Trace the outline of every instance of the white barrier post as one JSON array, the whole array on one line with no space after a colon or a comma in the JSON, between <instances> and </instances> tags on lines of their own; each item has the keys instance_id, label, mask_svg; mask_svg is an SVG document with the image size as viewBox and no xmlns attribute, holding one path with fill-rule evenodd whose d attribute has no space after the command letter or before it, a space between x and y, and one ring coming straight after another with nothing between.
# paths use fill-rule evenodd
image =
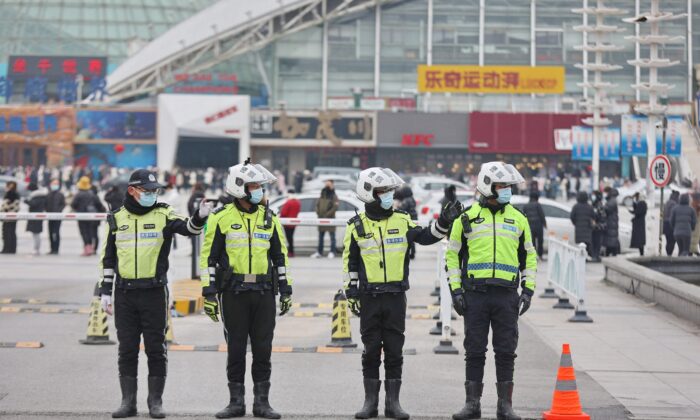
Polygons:
<instances>
[{"instance_id":1,"label":"white barrier post","mask_svg":"<svg viewBox=\"0 0 700 420\"><path fill-rule=\"evenodd\" d=\"M441 339L438 346L434 348L434 354L458 354L458 350L453 345L451 339L453 332L451 327L452 313L452 300L450 290L447 281L445 266L446 243L442 242L440 246L438 254L438 277L440 289L440 305Z\"/></svg>"},{"instance_id":2,"label":"white barrier post","mask_svg":"<svg viewBox=\"0 0 700 420\"><path fill-rule=\"evenodd\" d=\"M568 320L571 322L594 322L587 314L585 307L585 268L587 252L585 244L580 244L573 246L558 240L554 238L550 238L548 248L549 252L548 265L548 273L549 281L567 296L573 297L578 302L576 306L572 305L567 297L561 298L559 302L553 308L575 309L574 316Z\"/></svg>"}]
</instances>

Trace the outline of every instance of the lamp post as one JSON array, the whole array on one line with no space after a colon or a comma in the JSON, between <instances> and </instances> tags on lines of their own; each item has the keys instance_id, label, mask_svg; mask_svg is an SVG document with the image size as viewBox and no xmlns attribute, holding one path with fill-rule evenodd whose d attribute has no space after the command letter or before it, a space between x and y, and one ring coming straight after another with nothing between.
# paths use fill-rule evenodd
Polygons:
<instances>
[{"instance_id":1,"label":"lamp post","mask_svg":"<svg viewBox=\"0 0 700 420\"><path fill-rule=\"evenodd\" d=\"M634 17L622 19L624 22L637 24L649 23L650 30L648 34L631 36L625 38L636 42L638 49L642 45L649 45L650 58L640 58L633 60L628 60L629 64L638 68L648 69L649 75L649 81L631 85L637 92L648 94L648 103L638 103L634 110L639 113L647 115L648 119L647 130L647 160L646 183L648 202L651 207L655 205L654 189L649 172L651 162L653 157L659 153L666 154L665 141L662 142L662 150L656 151L656 132L657 126L665 117L667 106L659 102L659 97L667 97L668 91L675 86L658 82L658 69L671 67L677 65L680 61L672 61L667 58L659 58L659 48L668 43L683 42L684 36L668 36L660 33L660 23L683 18L688 14L681 14L675 15L670 12L661 12L659 6L659 0L651 0L651 6L650 10ZM663 190L662 188L660 206L660 224L663 223ZM661 227L659 227L659 254L661 254ZM665 138L665 132L661 135Z\"/></svg>"},{"instance_id":2,"label":"lamp post","mask_svg":"<svg viewBox=\"0 0 700 420\"><path fill-rule=\"evenodd\" d=\"M611 120L603 116L608 105L608 100L604 99L605 92L615 86L615 84L603 81L603 73L622 69L622 66L607 63L603 63L603 54L621 50L622 46L617 46L604 40L605 36L623 31L615 25L607 25L603 22L606 16L623 15L624 11L616 8L606 7L603 0L596 0L596 6L592 7L588 5L588 0L583 0L583 8L571 10L575 13L582 14L584 25L575 26L574 30L583 32L583 45L574 48L583 52L585 59L575 67L584 70L584 82L578 84L586 91L591 88L594 92L593 102L586 98L585 103L587 112L592 113L592 117L585 118L582 122L587 125L593 127L592 164L592 191L599 190L600 154L600 143L602 128L612 124ZM595 57L593 63L588 58L588 52L593 52ZM589 17L595 18L595 24L589 24ZM593 72L593 82L589 79L588 72Z\"/></svg>"}]
</instances>

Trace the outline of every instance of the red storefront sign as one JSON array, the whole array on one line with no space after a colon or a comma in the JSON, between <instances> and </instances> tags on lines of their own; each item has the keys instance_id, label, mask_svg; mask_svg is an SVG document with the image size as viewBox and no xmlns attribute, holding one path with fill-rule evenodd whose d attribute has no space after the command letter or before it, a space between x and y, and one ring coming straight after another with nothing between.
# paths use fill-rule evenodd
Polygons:
<instances>
[{"instance_id":1,"label":"red storefront sign","mask_svg":"<svg viewBox=\"0 0 700 420\"><path fill-rule=\"evenodd\" d=\"M424 146L431 147L435 136L432 134L422 133L417 134L403 134L402 137L401 146L416 147Z\"/></svg>"},{"instance_id":2,"label":"red storefront sign","mask_svg":"<svg viewBox=\"0 0 700 420\"><path fill-rule=\"evenodd\" d=\"M553 134L555 129L567 129L573 126L582 124L581 120L587 116L582 114L526 113L492 113L474 112L470 114L469 133L469 150L473 153L533 154L570 154L570 151L555 149Z\"/></svg>"}]
</instances>

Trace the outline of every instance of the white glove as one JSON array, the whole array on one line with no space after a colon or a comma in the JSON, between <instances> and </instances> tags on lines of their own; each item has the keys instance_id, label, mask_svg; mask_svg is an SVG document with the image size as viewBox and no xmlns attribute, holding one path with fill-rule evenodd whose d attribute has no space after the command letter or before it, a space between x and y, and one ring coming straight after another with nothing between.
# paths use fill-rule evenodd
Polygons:
<instances>
[{"instance_id":1,"label":"white glove","mask_svg":"<svg viewBox=\"0 0 700 420\"><path fill-rule=\"evenodd\" d=\"M107 314L111 315L113 314L112 307L112 297L109 295L101 295L101 304L102 308Z\"/></svg>"},{"instance_id":2,"label":"white glove","mask_svg":"<svg viewBox=\"0 0 700 420\"><path fill-rule=\"evenodd\" d=\"M212 210L212 203L208 201L202 200L199 207L198 212L198 216L202 219L204 219L208 217Z\"/></svg>"}]
</instances>

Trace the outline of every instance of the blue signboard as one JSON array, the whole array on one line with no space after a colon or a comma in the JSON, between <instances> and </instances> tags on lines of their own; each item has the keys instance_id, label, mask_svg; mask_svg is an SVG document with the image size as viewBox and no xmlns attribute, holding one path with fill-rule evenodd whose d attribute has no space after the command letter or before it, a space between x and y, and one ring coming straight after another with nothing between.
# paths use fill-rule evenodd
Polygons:
<instances>
[{"instance_id":1,"label":"blue signboard","mask_svg":"<svg viewBox=\"0 0 700 420\"><path fill-rule=\"evenodd\" d=\"M135 111L113 110L78 110L76 117L78 132L77 140L152 140L156 139L156 128L157 120L156 111Z\"/></svg>"},{"instance_id":2,"label":"blue signboard","mask_svg":"<svg viewBox=\"0 0 700 420\"><path fill-rule=\"evenodd\" d=\"M141 168L156 165L157 155L157 146L154 144L124 144L121 150L116 148L114 144L86 144L75 144L74 149L74 158L77 166L88 167L97 167L104 165L120 168Z\"/></svg>"},{"instance_id":3,"label":"blue signboard","mask_svg":"<svg viewBox=\"0 0 700 420\"><path fill-rule=\"evenodd\" d=\"M673 157L680 157L682 149L682 132L685 122L682 116L667 116L666 144L665 155ZM657 154L662 154L663 147L663 130L657 130L656 143L656 148Z\"/></svg>"},{"instance_id":4,"label":"blue signboard","mask_svg":"<svg viewBox=\"0 0 700 420\"><path fill-rule=\"evenodd\" d=\"M600 150L599 155L601 161L620 161L620 129L617 127L601 127Z\"/></svg>"},{"instance_id":5,"label":"blue signboard","mask_svg":"<svg viewBox=\"0 0 700 420\"><path fill-rule=\"evenodd\" d=\"M623 157L636 156L647 156L647 133L648 117L640 115L623 115L621 123L621 139L620 152Z\"/></svg>"},{"instance_id":6,"label":"blue signboard","mask_svg":"<svg viewBox=\"0 0 700 420\"><path fill-rule=\"evenodd\" d=\"M572 144L572 160L581 160L588 161L592 160L592 147L593 133L591 127L581 126L574 126L571 128Z\"/></svg>"}]
</instances>

